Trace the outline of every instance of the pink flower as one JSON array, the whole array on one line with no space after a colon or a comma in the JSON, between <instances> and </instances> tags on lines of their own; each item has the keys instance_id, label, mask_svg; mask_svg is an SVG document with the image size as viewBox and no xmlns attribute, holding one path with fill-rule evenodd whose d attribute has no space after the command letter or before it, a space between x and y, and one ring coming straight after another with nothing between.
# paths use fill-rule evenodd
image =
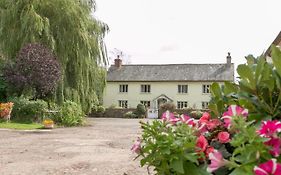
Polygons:
<instances>
[{"instance_id":1,"label":"pink flower","mask_svg":"<svg viewBox=\"0 0 281 175\"><path fill-rule=\"evenodd\" d=\"M228 143L230 141L230 137L229 139L230 135L228 132L222 131L224 132L219 132L218 135L218 139L220 143Z\"/></svg>"},{"instance_id":2,"label":"pink flower","mask_svg":"<svg viewBox=\"0 0 281 175\"><path fill-rule=\"evenodd\" d=\"M231 121L233 116L242 116L247 117L248 113L248 110L236 105L232 105L228 107L228 111L227 111L223 113L223 117L221 119L225 120L224 121L224 125L227 129L228 128L231 126Z\"/></svg>"},{"instance_id":3,"label":"pink flower","mask_svg":"<svg viewBox=\"0 0 281 175\"><path fill-rule=\"evenodd\" d=\"M278 132L280 132L281 130L281 122L280 122L276 120L272 121L268 120L270 121L263 121L261 127L261 128L258 132L261 136L266 137L270 137L277 133Z\"/></svg>"},{"instance_id":4,"label":"pink flower","mask_svg":"<svg viewBox=\"0 0 281 175\"><path fill-rule=\"evenodd\" d=\"M196 147L200 149L199 150L198 152L204 152L208 146L208 142L206 138L202 135L200 135L196 142Z\"/></svg>"},{"instance_id":5,"label":"pink flower","mask_svg":"<svg viewBox=\"0 0 281 175\"><path fill-rule=\"evenodd\" d=\"M214 152L215 148L214 150L214 147L210 146L209 145L205 151L205 156L208 157L210 153Z\"/></svg>"},{"instance_id":6,"label":"pink flower","mask_svg":"<svg viewBox=\"0 0 281 175\"><path fill-rule=\"evenodd\" d=\"M211 173L212 172L227 164L228 161L224 159L223 158L222 154L219 151L215 150L209 154L209 159L211 160L211 164L208 165L207 171Z\"/></svg>"},{"instance_id":7,"label":"pink flower","mask_svg":"<svg viewBox=\"0 0 281 175\"><path fill-rule=\"evenodd\" d=\"M254 167L254 171L255 175L280 175L281 173L281 164L276 162L276 159L272 159L268 161L259 165Z\"/></svg>"},{"instance_id":8,"label":"pink flower","mask_svg":"<svg viewBox=\"0 0 281 175\"><path fill-rule=\"evenodd\" d=\"M131 149L133 152L139 154L141 150L141 142L140 138L137 138L137 139L133 145Z\"/></svg>"},{"instance_id":9,"label":"pink flower","mask_svg":"<svg viewBox=\"0 0 281 175\"><path fill-rule=\"evenodd\" d=\"M272 147L272 150L271 148L270 152L274 157L278 157L280 154L281 139L279 138L272 138L268 141L264 142L264 144Z\"/></svg>"},{"instance_id":10,"label":"pink flower","mask_svg":"<svg viewBox=\"0 0 281 175\"><path fill-rule=\"evenodd\" d=\"M163 113L161 119L164 121L170 121L170 119L174 119L175 118L174 114L169 111L167 111Z\"/></svg>"},{"instance_id":11,"label":"pink flower","mask_svg":"<svg viewBox=\"0 0 281 175\"><path fill-rule=\"evenodd\" d=\"M197 124L194 122L194 119L186 115L182 114L180 117L180 121L187 124L187 125L194 126Z\"/></svg>"},{"instance_id":12,"label":"pink flower","mask_svg":"<svg viewBox=\"0 0 281 175\"><path fill-rule=\"evenodd\" d=\"M206 125L208 130L212 130L221 125L223 123L218 119L210 119L212 120L208 121Z\"/></svg>"},{"instance_id":13,"label":"pink flower","mask_svg":"<svg viewBox=\"0 0 281 175\"><path fill-rule=\"evenodd\" d=\"M174 114L168 111L167 110L164 114L163 112L161 119L164 121L171 122L169 123L176 124L179 120L180 122L180 119L176 117L175 116Z\"/></svg>"},{"instance_id":14,"label":"pink flower","mask_svg":"<svg viewBox=\"0 0 281 175\"><path fill-rule=\"evenodd\" d=\"M211 117L209 113L206 112L205 111L199 120L199 123L203 124L201 123L207 123L209 121Z\"/></svg>"}]
</instances>

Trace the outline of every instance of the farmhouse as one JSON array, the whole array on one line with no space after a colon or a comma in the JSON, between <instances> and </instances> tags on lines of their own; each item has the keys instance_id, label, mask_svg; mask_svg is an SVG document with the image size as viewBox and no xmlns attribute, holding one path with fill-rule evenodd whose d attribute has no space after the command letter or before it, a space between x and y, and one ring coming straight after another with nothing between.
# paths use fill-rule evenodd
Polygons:
<instances>
[{"instance_id":1,"label":"farmhouse","mask_svg":"<svg viewBox=\"0 0 281 175\"><path fill-rule=\"evenodd\" d=\"M148 65L122 65L122 61L119 57L115 60L115 64L109 68L107 76L107 85L104 92L103 105L106 107L114 106L122 108L136 108L137 105L141 103L145 105L148 109L157 110L161 104L168 102L174 103L177 108L186 108L190 107L198 109L202 109L207 108L210 97L210 87L213 82L217 82L221 84L225 81L234 81L234 65L231 61L230 52L226 58L226 63L222 64L170 64Z\"/></svg>"}]
</instances>

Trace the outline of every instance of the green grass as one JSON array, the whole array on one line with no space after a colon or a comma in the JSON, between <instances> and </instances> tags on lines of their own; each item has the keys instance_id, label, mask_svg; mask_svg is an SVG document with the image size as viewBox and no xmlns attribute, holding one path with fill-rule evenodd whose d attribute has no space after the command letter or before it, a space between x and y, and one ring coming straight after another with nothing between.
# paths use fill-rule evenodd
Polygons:
<instances>
[{"instance_id":1,"label":"green grass","mask_svg":"<svg viewBox=\"0 0 281 175\"><path fill-rule=\"evenodd\" d=\"M4 122L0 123L0 128L14 129L19 130L26 130L39 129L43 127L43 126L44 125L35 123L25 124L21 123L7 122Z\"/></svg>"}]
</instances>

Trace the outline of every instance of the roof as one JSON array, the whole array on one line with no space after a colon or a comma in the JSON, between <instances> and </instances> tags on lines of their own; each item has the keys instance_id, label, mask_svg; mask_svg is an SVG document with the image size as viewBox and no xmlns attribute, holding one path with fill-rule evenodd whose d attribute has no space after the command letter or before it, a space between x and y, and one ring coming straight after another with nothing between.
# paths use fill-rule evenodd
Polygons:
<instances>
[{"instance_id":1,"label":"roof","mask_svg":"<svg viewBox=\"0 0 281 175\"><path fill-rule=\"evenodd\" d=\"M232 62L230 65L224 64L179 64L145 65L122 65L119 69L113 65L109 68L107 76L107 81L110 82L135 82L144 81L148 82L161 81L234 81L234 66Z\"/></svg>"},{"instance_id":2,"label":"roof","mask_svg":"<svg viewBox=\"0 0 281 175\"><path fill-rule=\"evenodd\" d=\"M266 51L265 54L266 55L267 55L271 56L271 52L270 54L271 51L270 52L271 49L271 45L277 45L275 46L280 45L281 41L281 30L275 39Z\"/></svg>"}]
</instances>

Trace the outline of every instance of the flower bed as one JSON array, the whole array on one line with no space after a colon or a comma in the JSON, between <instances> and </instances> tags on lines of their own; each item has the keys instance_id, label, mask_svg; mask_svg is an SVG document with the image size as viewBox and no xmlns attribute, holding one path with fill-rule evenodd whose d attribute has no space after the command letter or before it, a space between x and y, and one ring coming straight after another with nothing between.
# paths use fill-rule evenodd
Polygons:
<instances>
[{"instance_id":1,"label":"flower bed","mask_svg":"<svg viewBox=\"0 0 281 175\"><path fill-rule=\"evenodd\" d=\"M14 103L9 102L7 103L0 103L0 117L1 119L10 120L10 115L12 110L13 104Z\"/></svg>"},{"instance_id":2,"label":"flower bed","mask_svg":"<svg viewBox=\"0 0 281 175\"><path fill-rule=\"evenodd\" d=\"M141 138L139 137L131 149L138 154L138 158L141 158L140 162L142 166L146 165L154 168L155 174L173 174L177 175L186 174L196 175L205 174L218 174L222 175L230 174L234 175L251 174L261 175L272 174L274 175L281 174L280 153L281 137L280 139L281 123L276 120L269 120L258 123L247 120L248 110L236 105L230 105L228 109L221 117L215 118L211 118L210 114L205 112L200 119L197 120L185 115L175 116L171 113L167 112L163 114L161 122L156 120L151 123L140 123L143 130Z\"/></svg>"}]
</instances>

